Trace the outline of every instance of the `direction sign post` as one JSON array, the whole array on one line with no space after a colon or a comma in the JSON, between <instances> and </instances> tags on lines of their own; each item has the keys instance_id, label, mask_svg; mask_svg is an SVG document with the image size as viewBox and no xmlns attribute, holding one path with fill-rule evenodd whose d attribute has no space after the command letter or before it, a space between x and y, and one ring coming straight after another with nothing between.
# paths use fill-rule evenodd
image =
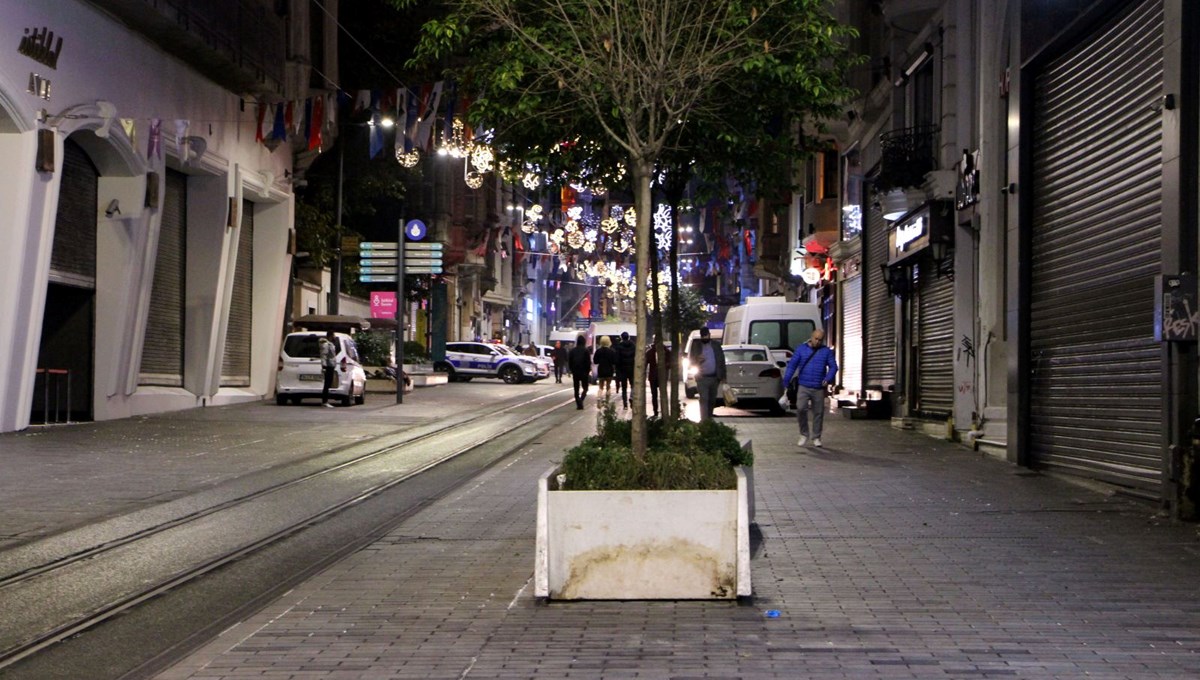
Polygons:
<instances>
[{"instance_id":1,"label":"direction sign post","mask_svg":"<svg viewBox=\"0 0 1200 680\"><path fill-rule=\"evenodd\" d=\"M397 287L396 329L395 334L396 358L397 363L396 376L396 404L403 404L404 384L404 353L405 327L404 323L406 303L404 292L405 260L405 240L406 226L403 220L399 220L398 227L398 238L396 252L397 273L395 279ZM424 225L420 224L423 232ZM419 224L419 220L412 220Z\"/></svg>"}]
</instances>

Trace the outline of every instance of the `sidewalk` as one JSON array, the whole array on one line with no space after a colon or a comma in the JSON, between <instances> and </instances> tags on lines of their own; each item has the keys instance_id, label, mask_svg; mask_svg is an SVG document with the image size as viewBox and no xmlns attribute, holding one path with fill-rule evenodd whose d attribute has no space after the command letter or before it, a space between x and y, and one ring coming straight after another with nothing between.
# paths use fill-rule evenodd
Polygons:
<instances>
[{"instance_id":1,"label":"sidewalk","mask_svg":"<svg viewBox=\"0 0 1200 680\"><path fill-rule=\"evenodd\" d=\"M629 678L741 677L746 678L1193 678L1200 675L1200 543L1195 526L1176 526L1159 519L1148 506L1082 489L877 422L827 418L824 449L797 449L792 418L725 417L753 437L756 455L757 517L763 538L753 561L754 606L703 602L573 602L538 606L531 593L534 540L534 479L595 424L590 408L504 465L489 470L461 493L431 505L381 540L296 589L160 676L164 680L234 678Z\"/></svg>"}]
</instances>

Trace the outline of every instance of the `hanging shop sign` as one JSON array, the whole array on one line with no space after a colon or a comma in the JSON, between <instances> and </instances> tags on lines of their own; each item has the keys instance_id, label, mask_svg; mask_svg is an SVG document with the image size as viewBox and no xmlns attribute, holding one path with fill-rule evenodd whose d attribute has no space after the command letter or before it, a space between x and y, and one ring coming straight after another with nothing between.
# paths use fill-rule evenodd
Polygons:
<instances>
[{"instance_id":1,"label":"hanging shop sign","mask_svg":"<svg viewBox=\"0 0 1200 680\"><path fill-rule=\"evenodd\" d=\"M948 202L942 201L929 202L905 215L896 221L888 233L889 253L889 265L895 265L924 250L934 242L953 243L953 225L952 208Z\"/></svg>"}]
</instances>

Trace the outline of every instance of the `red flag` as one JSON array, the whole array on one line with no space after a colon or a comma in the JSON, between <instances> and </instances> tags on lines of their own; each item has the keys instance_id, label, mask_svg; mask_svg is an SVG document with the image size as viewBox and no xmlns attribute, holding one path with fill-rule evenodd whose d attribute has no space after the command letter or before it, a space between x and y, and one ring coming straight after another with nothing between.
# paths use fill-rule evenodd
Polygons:
<instances>
[{"instance_id":1,"label":"red flag","mask_svg":"<svg viewBox=\"0 0 1200 680\"><path fill-rule=\"evenodd\" d=\"M322 141L321 134L324 104L323 97L316 97L313 102L313 109L311 125L309 137L309 150L318 150L322 145Z\"/></svg>"}]
</instances>

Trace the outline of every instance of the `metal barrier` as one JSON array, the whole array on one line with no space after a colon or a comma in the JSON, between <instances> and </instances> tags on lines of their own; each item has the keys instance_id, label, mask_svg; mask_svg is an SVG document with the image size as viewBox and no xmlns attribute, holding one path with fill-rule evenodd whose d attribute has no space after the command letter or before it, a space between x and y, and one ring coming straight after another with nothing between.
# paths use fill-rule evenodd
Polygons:
<instances>
[{"instance_id":1,"label":"metal barrier","mask_svg":"<svg viewBox=\"0 0 1200 680\"><path fill-rule=\"evenodd\" d=\"M43 415L43 424L58 423L70 423L71 403L71 388L70 371L66 369L48 369L40 368L35 371L42 379L43 383L41 393L43 397L42 411ZM53 404L54 420L50 421L51 405L51 382L55 383L53 389ZM65 382L65 404L61 399ZM65 420L61 419L65 414Z\"/></svg>"}]
</instances>

